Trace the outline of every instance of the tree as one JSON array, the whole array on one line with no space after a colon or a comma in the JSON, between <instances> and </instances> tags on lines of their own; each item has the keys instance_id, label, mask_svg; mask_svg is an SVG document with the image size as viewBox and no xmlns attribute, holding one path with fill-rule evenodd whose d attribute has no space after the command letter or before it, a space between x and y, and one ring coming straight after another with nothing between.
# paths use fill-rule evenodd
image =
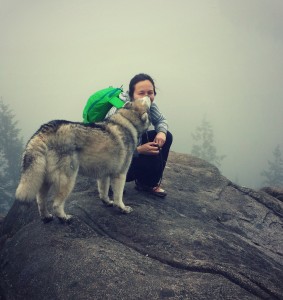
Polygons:
<instances>
[{"instance_id":1,"label":"tree","mask_svg":"<svg viewBox=\"0 0 283 300\"><path fill-rule=\"evenodd\" d=\"M200 126L197 127L195 132L192 136L195 143L192 148L191 154L196 156L209 162L217 166L218 167L220 167L222 161L225 157L225 155L217 155L217 151L215 146L214 145L214 136L212 127L210 123L204 118Z\"/></svg>"},{"instance_id":2,"label":"tree","mask_svg":"<svg viewBox=\"0 0 283 300\"><path fill-rule=\"evenodd\" d=\"M23 146L22 139L19 138L19 133L20 131L17 127L17 122L14 121L14 116L8 106L3 103L2 99L0 99L0 180L1 200L2 204L5 202L11 202L13 199L13 192L15 188L19 178L19 174L21 158L21 154L23 150Z\"/></svg>"},{"instance_id":3,"label":"tree","mask_svg":"<svg viewBox=\"0 0 283 300\"><path fill-rule=\"evenodd\" d=\"M17 122L13 120L15 117L7 105L5 105L1 98L0 103L0 140L1 150L4 156L7 161L8 167L8 171L6 175L11 180L13 184L18 181L20 163L21 159L21 154L23 150L23 144L22 139L19 138L19 134L20 130L17 127Z\"/></svg>"},{"instance_id":4,"label":"tree","mask_svg":"<svg viewBox=\"0 0 283 300\"><path fill-rule=\"evenodd\" d=\"M3 149L1 149L2 147L2 145L0 145L0 185L3 181L4 184L5 175L7 174L8 170L8 163L6 158L5 157Z\"/></svg>"},{"instance_id":5,"label":"tree","mask_svg":"<svg viewBox=\"0 0 283 300\"><path fill-rule=\"evenodd\" d=\"M277 145L274 150L273 153L273 160L271 161L268 160L268 170L264 170L261 174L265 179L263 183L265 185L278 187L282 187L283 185L283 162L281 150L279 145Z\"/></svg>"}]
</instances>

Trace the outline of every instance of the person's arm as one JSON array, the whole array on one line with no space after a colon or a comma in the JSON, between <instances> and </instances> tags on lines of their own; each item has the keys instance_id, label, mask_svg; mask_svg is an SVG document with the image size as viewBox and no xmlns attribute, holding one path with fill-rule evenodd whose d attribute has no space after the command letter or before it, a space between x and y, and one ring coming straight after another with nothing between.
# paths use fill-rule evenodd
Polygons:
<instances>
[{"instance_id":1,"label":"person's arm","mask_svg":"<svg viewBox=\"0 0 283 300\"><path fill-rule=\"evenodd\" d=\"M156 143L161 147L162 147L166 140L166 136L168 128L168 124L166 119L162 113L160 111L158 107L155 103L153 103L150 110L151 118L152 123L155 128L155 130L157 133L157 134L154 141Z\"/></svg>"}]
</instances>

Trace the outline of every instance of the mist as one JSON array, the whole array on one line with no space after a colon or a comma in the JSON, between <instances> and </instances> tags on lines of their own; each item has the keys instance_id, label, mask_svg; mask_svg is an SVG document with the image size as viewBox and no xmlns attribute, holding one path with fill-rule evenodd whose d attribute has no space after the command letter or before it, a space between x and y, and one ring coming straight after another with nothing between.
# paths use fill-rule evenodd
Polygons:
<instances>
[{"instance_id":1,"label":"mist","mask_svg":"<svg viewBox=\"0 0 283 300\"><path fill-rule=\"evenodd\" d=\"M193 145L192 133L205 117L213 126L216 147L219 154L226 154L220 169L224 176L245 186L258 188L263 180L260 175L261 171L267 168L267 161L272 159L272 153L277 144L282 147L283 79L283 2L279 0L196 0L122 0L112 1L85 0L81 1L67 0L51 1L19 0L0 0L0 97L13 111L25 142L38 129L41 124L53 119L63 119L82 122L82 110L89 96L98 90L110 86L123 86L126 91L130 80L134 75L143 72L150 74L155 80L157 90L156 103L167 118L174 140L171 150L189 154Z\"/></svg>"}]
</instances>

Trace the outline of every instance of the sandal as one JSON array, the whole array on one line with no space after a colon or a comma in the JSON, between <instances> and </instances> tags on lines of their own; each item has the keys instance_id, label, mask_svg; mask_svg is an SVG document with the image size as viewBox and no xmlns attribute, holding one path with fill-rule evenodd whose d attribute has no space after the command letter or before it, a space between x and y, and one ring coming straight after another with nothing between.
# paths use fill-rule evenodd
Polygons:
<instances>
[{"instance_id":1,"label":"sandal","mask_svg":"<svg viewBox=\"0 0 283 300\"><path fill-rule=\"evenodd\" d=\"M163 198L164 198L167 194L164 189L163 189L159 186L157 186L151 189L153 190L150 192L156 196Z\"/></svg>"},{"instance_id":2,"label":"sandal","mask_svg":"<svg viewBox=\"0 0 283 300\"><path fill-rule=\"evenodd\" d=\"M164 189L163 190L160 186L152 187L154 188L146 186L137 182L136 183L136 189L140 191L145 191L150 193L158 197L164 198L167 194Z\"/></svg>"}]
</instances>

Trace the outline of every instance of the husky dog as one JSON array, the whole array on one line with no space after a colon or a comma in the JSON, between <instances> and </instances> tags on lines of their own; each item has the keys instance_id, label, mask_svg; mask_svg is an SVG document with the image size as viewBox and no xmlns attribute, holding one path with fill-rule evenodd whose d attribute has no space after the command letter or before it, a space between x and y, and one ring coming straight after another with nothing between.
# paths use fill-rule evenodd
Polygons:
<instances>
[{"instance_id":1,"label":"husky dog","mask_svg":"<svg viewBox=\"0 0 283 300\"><path fill-rule=\"evenodd\" d=\"M87 124L62 120L55 120L43 125L39 129L30 139L23 154L21 178L16 191L16 200L26 202L36 199L40 215L43 221L48 222L54 217L47 210L47 194L51 187L54 192L53 207L55 216L64 221L68 221L72 216L65 213L64 208L65 200L73 190L78 172L97 179L100 199L108 206L117 206L124 214L132 211L131 207L124 205L122 197L127 173L135 149L138 143L139 136L147 130L150 124L149 115L150 101L148 97L128 102L115 114L103 122ZM109 199L108 195L110 183L113 190L113 202Z\"/></svg>"}]
</instances>

